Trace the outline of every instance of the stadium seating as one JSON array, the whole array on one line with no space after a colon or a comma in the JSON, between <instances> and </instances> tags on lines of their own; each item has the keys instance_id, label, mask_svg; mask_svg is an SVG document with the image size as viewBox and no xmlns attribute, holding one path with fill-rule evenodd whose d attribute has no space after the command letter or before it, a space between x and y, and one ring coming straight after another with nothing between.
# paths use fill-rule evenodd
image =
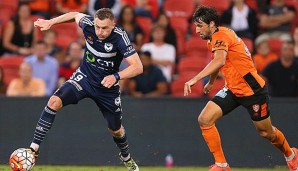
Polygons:
<instances>
[{"instance_id":1,"label":"stadium seating","mask_svg":"<svg viewBox=\"0 0 298 171\"><path fill-rule=\"evenodd\" d=\"M257 12L258 12L258 8L257 5L256 0L245 0L245 2L249 7L253 9Z\"/></svg>"},{"instance_id":2,"label":"stadium seating","mask_svg":"<svg viewBox=\"0 0 298 171\"><path fill-rule=\"evenodd\" d=\"M282 40L278 39L272 39L274 38L270 39L269 38L268 42L272 52L278 55L279 56L281 51L282 43L283 43Z\"/></svg>"},{"instance_id":3,"label":"stadium seating","mask_svg":"<svg viewBox=\"0 0 298 171\"><path fill-rule=\"evenodd\" d=\"M57 32L57 37L56 44L64 49L64 50L67 49L67 48L71 42L76 41L78 37L77 28L77 24L74 22L70 23L65 23L57 25L55 25L51 28Z\"/></svg>"},{"instance_id":4,"label":"stadium seating","mask_svg":"<svg viewBox=\"0 0 298 171\"><path fill-rule=\"evenodd\" d=\"M4 80L8 86L10 82L11 82L11 80L18 77L18 73L20 64L23 62L24 57L22 56L10 56L8 57L0 57L0 65L3 69L4 73Z\"/></svg>"},{"instance_id":5,"label":"stadium seating","mask_svg":"<svg viewBox=\"0 0 298 171\"><path fill-rule=\"evenodd\" d=\"M136 20L139 25L142 29L144 33L144 42L149 42L151 32L152 24L152 19L147 17L137 16Z\"/></svg>"},{"instance_id":6,"label":"stadium seating","mask_svg":"<svg viewBox=\"0 0 298 171\"><path fill-rule=\"evenodd\" d=\"M0 3L1 10L2 9L7 9L11 10L11 14L15 12L16 11L18 6L19 0L1 0Z\"/></svg>"},{"instance_id":7,"label":"stadium seating","mask_svg":"<svg viewBox=\"0 0 298 171\"><path fill-rule=\"evenodd\" d=\"M230 5L230 0L219 0L221 1L215 0L200 0L199 3L200 1L200 5L206 6L210 6L215 8L218 12L218 14L222 14L224 10L225 11Z\"/></svg>"},{"instance_id":8,"label":"stadium seating","mask_svg":"<svg viewBox=\"0 0 298 171\"><path fill-rule=\"evenodd\" d=\"M241 38L249 50L252 55L254 51L254 44L252 40L248 38Z\"/></svg>"},{"instance_id":9,"label":"stadium seating","mask_svg":"<svg viewBox=\"0 0 298 171\"><path fill-rule=\"evenodd\" d=\"M192 14L195 7L194 1L192 0L166 0L164 4L164 10L169 17L179 17L186 18L188 19Z\"/></svg>"},{"instance_id":10,"label":"stadium seating","mask_svg":"<svg viewBox=\"0 0 298 171\"><path fill-rule=\"evenodd\" d=\"M194 36L196 37L191 37L190 39L186 41L185 46L185 55L188 56L193 56L195 55L202 56L206 57L208 54L209 53L207 47L207 42L206 40L202 40L199 36Z\"/></svg>"},{"instance_id":11,"label":"stadium seating","mask_svg":"<svg viewBox=\"0 0 298 171\"><path fill-rule=\"evenodd\" d=\"M201 58L191 57L187 58L184 58L179 61L178 66L178 73L181 74L189 72L194 72L198 73L199 72L203 69L204 69L207 63L206 60L202 60Z\"/></svg>"},{"instance_id":12,"label":"stadium seating","mask_svg":"<svg viewBox=\"0 0 298 171\"><path fill-rule=\"evenodd\" d=\"M189 81L190 80L179 76L177 80L173 81L171 84L171 94L174 96L179 97L183 97L184 95L184 86L185 82ZM202 97L203 95L203 85L202 81L198 81L194 86L192 86L191 90L192 90L190 94L186 97Z\"/></svg>"}]
</instances>

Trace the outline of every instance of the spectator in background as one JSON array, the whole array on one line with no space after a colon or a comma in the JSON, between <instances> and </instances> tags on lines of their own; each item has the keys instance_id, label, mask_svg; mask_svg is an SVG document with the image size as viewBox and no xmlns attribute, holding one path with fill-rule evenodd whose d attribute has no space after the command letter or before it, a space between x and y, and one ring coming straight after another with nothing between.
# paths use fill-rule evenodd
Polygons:
<instances>
[{"instance_id":1,"label":"spectator in background","mask_svg":"<svg viewBox=\"0 0 298 171\"><path fill-rule=\"evenodd\" d=\"M57 57L57 54L58 56L60 52L61 54L62 48L57 45L56 44L57 33L54 30L50 29L46 31L45 30L43 39L44 41L47 45L47 50L46 50L49 55L55 57Z\"/></svg>"},{"instance_id":2,"label":"spectator in background","mask_svg":"<svg viewBox=\"0 0 298 171\"><path fill-rule=\"evenodd\" d=\"M224 11L220 18L221 24L231 28L234 30L239 37L243 37L248 38L254 40L256 36L257 32L257 19L256 12L247 5L244 0L232 0L232 4L231 7Z\"/></svg>"},{"instance_id":3,"label":"spectator in background","mask_svg":"<svg viewBox=\"0 0 298 171\"><path fill-rule=\"evenodd\" d=\"M176 52L175 47L172 45L164 42L165 36L165 29L163 26L157 25L152 28L152 32L151 34L152 38L152 42L146 43L141 47L141 51L149 51L152 55L153 64L156 64L161 69L163 74L168 82L171 82L172 78L172 68L175 62Z\"/></svg>"},{"instance_id":4,"label":"spectator in background","mask_svg":"<svg viewBox=\"0 0 298 171\"><path fill-rule=\"evenodd\" d=\"M298 57L298 27L296 27L293 33L294 48L294 55L297 59Z\"/></svg>"},{"instance_id":5,"label":"spectator in background","mask_svg":"<svg viewBox=\"0 0 298 171\"><path fill-rule=\"evenodd\" d=\"M143 32L141 28L137 23L136 20L136 16L134 10L131 6L126 5L121 9L117 23L118 24L124 28L126 30L128 37L133 44L135 49L138 51L139 51L143 43Z\"/></svg>"},{"instance_id":6,"label":"spectator in background","mask_svg":"<svg viewBox=\"0 0 298 171\"><path fill-rule=\"evenodd\" d=\"M30 18L30 8L28 4L26 3L20 3L18 8L17 13L8 23L4 31L3 40L3 45L6 50L6 53L12 54L27 55L31 54L31 47L37 39L37 30L36 32L33 26L33 22Z\"/></svg>"},{"instance_id":7,"label":"spectator in background","mask_svg":"<svg viewBox=\"0 0 298 171\"><path fill-rule=\"evenodd\" d=\"M138 16L148 17L154 19L157 17L158 13L158 4L157 0L121 0L121 3L124 5L129 5L133 7L134 8L137 15Z\"/></svg>"},{"instance_id":8,"label":"spectator in background","mask_svg":"<svg viewBox=\"0 0 298 171\"><path fill-rule=\"evenodd\" d=\"M165 38L165 42L169 44L172 44L176 49L177 45L177 42L175 30L171 27L170 20L168 16L167 17L166 13L162 12L158 15L156 22L157 25L160 25L164 27L166 32Z\"/></svg>"},{"instance_id":9,"label":"spectator in background","mask_svg":"<svg viewBox=\"0 0 298 171\"><path fill-rule=\"evenodd\" d=\"M23 63L20 65L19 72L19 76L21 77L13 79L9 85L7 91L7 96L45 96L45 88L46 86L44 81L40 79L32 77L32 67L29 65L31 64Z\"/></svg>"},{"instance_id":10,"label":"spectator in background","mask_svg":"<svg viewBox=\"0 0 298 171\"><path fill-rule=\"evenodd\" d=\"M277 60L278 58L277 54L276 54L272 52L271 51L270 47L268 43L268 39L263 39L261 42L255 41L256 50L256 54L253 57L253 61L254 59L255 66L258 72L258 73L262 73L263 69L270 63Z\"/></svg>"},{"instance_id":11,"label":"spectator in background","mask_svg":"<svg viewBox=\"0 0 298 171\"><path fill-rule=\"evenodd\" d=\"M34 54L25 58L25 62L30 64L32 66L33 72L33 77L39 78L46 82L46 95L48 96L52 94L56 88L57 87L58 73L58 64L57 60L53 57L48 55L46 51L47 50L47 46L44 41L39 41L35 44L34 49Z\"/></svg>"},{"instance_id":12,"label":"spectator in background","mask_svg":"<svg viewBox=\"0 0 298 171\"><path fill-rule=\"evenodd\" d=\"M36 15L42 16L43 17L47 19L50 19L51 16L49 12L50 12L50 1L48 0L30 0L29 4L31 9L31 14Z\"/></svg>"},{"instance_id":13,"label":"spectator in background","mask_svg":"<svg viewBox=\"0 0 298 171\"><path fill-rule=\"evenodd\" d=\"M0 65L0 95L3 94L7 93L6 92L6 84L4 80L4 72L2 67Z\"/></svg>"},{"instance_id":14,"label":"spectator in background","mask_svg":"<svg viewBox=\"0 0 298 171\"><path fill-rule=\"evenodd\" d=\"M282 46L280 60L271 63L267 65L267 66L262 73L262 74L269 85L269 94L273 97L297 97L298 93L298 63L294 56L294 43L292 42L286 42L288 41L284 42Z\"/></svg>"},{"instance_id":15,"label":"spectator in background","mask_svg":"<svg viewBox=\"0 0 298 171\"><path fill-rule=\"evenodd\" d=\"M89 0L56 0L56 9L59 15L60 14L64 14L68 12L76 12L87 13L88 1Z\"/></svg>"},{"instance_id":16,"label":"spectator in background","mask_svg":"<svg viewBox=\"0 0 298 171\"><path fill-rule=\"evenodd\" d=\"M260 15L259 19L261 19L259 23L260 27L265 29L265 33L261 34L258 38L258 39L262 39L267 37L280 39L284 41L291 41L290 29L295 16L296 11L294 7L289 5L286 5L285 0L275 0L271 3L273 4L269 6L265 13Z\"/></svg>"},{"instance_id":17,"label":"spectator in background","mask_svg":"<svg viewBox=\"0 0 298 171\"><path fill-rule=\"evenodd\" d=\"M59 74L58 87L59 87L67 80L68 80L80 65L82 60L83 52L84 54L83 49L80 43L76 42L72 42L69 46L67 51L67 61L62 64L59 68Z\"/></svg>"},{"instance_id":18,"label":"spectator in background","mask_svg":"<svg viewBox=\"0 0 298 171\"><path fill-rule=\"evenodd\" d=\"M96 11L97 10L101 8L110 8L114 14L116 18L118 18L119 12L120 11L122 6L121 1L122 0L89 0L88 7L88 11L89 15L94 15Z\"/></svg>"},{"instance_id":19,"label":"spectator in background","mask_svg":"<svg viewBox=\"0 0 298 171\"><path fill-rule=\"evenodd\" d=\"M156 96L160 96L164 95L168 93L168 86L167 82L160 69L154 65L153 65L150 52L146 51L141 53L140 54L140 58L142 62L143 66L143 73L133 78L128 81L128 92L131 96L138 97L146 96L149 97Z\"/></svg>"}]
</instances>

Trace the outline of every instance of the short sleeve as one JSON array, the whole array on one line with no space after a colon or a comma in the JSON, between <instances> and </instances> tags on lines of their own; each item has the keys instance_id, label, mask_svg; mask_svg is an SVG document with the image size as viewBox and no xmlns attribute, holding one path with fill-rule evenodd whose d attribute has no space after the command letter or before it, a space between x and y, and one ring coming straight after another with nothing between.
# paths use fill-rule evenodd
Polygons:
<instances>
[{"instance_id":1,"label":"short sleeve","mask_svg":"<svg viewBox=\"0 0 298 171\"><path fill-rule=\"evenodd\" d=\"M83 31L85 27L88 26L92 26L93 28L94 24L94 18L90 16L85 16L81 18L79 22L79 27L83 28L82 29Z\"/></svg>"},{"instance_id":2,"label":"short sleeve","mask_svg":"<svg viewBox=\"0 0 298 171\"><path fill-rule=\"evenodd\" d=\"M212 52L216 51L217 50L224 50L228 52L228 48L230 43L230 41L229 37L222 33L218 32L219 33L215 33L212 37L211 46Z\"/></svg>"},{"instance_id":3,"label":"short sleeve","mask_svg":"<svg viewBox=\"0 0 298 171\"><path fill-rule=\"evenodd\" d=\"M124 58L126 58L136 53L136 51L130 41L126 32L122 30L123 31L119 32L118 45L118 47L120 51Z\"/></svg>"}]
</instances>

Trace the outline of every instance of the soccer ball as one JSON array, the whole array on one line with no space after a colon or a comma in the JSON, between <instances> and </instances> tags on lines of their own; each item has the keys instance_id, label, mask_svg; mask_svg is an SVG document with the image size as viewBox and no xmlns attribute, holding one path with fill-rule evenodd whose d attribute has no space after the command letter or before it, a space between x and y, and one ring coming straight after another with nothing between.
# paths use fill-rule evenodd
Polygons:
<instances>
[{"instance_id":1,"label":"soccer ball","mask_svg":"<svg viewBox=\"0 0 298 171\"><path fill-rule=\"evenodd\" d=\"M24 148L20 148L16 150L11 154L9 161L10 167L15 171L30 171L32 169L35 164L35 157L33 153L29 150Z\"/></svg>"}]
</instances>

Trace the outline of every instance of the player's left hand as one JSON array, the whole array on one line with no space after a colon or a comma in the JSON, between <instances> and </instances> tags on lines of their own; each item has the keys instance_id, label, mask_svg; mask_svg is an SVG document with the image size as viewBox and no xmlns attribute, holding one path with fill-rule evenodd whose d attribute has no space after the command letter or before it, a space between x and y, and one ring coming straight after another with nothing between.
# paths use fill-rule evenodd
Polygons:
<instances>
[{"instance_id":1,"label":"player's left hand","mask_svg":"<svg viewBox=\"0 0 298 171\"><path fill-rule=\"evenodd\" d=\"M101 82L101 83L104 87L111 88L117 81L114 75L109 75L105 77L104 78Z\"/></svg>"}]
</instances>

